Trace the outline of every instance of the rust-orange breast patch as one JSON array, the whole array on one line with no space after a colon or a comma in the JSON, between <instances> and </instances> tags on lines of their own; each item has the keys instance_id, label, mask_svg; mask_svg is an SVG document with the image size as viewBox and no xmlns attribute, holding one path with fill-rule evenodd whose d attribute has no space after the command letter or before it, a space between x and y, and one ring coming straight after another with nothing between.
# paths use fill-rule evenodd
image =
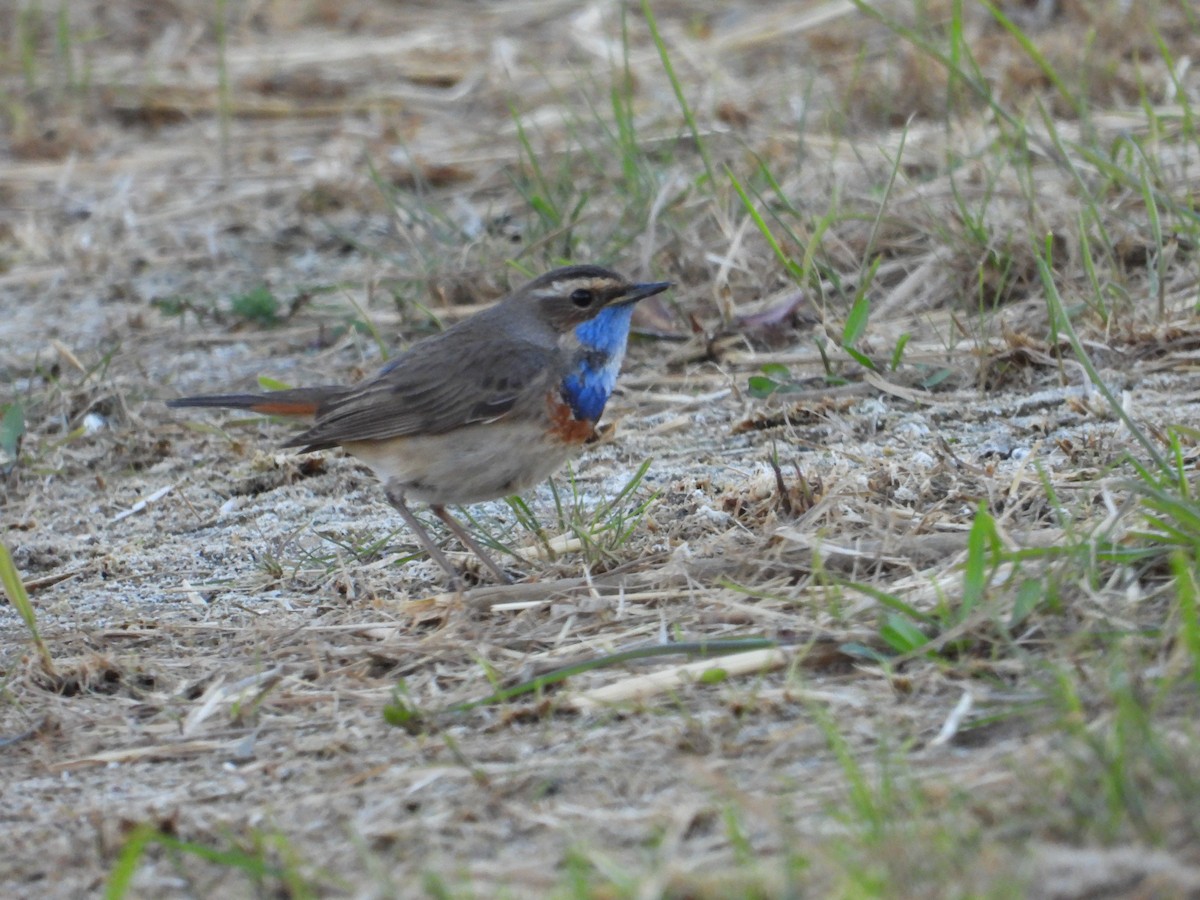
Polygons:
<instances>
[{"instance_id":1,"label":"rust-orange breast patch","mask_svg":"<svg viewBox=\"0 0 1200 900\"><path fill-rule=\"evenodd\" d=\"M550 391L547 397L547 403L550 420L550 434L555 438L569 444L583 444L593 439L595 435L595 423L587 420L580 420L575 417L571 408L556 391Z\"/></svg>"}]
</instances>

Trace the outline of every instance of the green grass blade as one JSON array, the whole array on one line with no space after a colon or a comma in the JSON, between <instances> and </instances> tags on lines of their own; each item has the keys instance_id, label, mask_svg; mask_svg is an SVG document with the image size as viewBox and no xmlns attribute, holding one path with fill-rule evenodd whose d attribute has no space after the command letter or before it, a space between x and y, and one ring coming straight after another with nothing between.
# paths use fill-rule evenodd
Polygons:
<instances>
[{"instance_id":1,"label":"green grass blade","mask_svg":"<svg viewBox=\"0 0 1200 900\"><path fill-rule=\"evenodd\" d=\"M21 441L25 433L25 417L23 405L19 402L14 402L3 407L3 413L0 417L0 451L15 461L19 454Z\"/></svg>"},{"instance_id":2,"label":"green grass blade","mask_svg":"<svg viewBox=\"0 0 1200 900\"><path fill-rule=\"evenodd\" d=\"M1143 431L1132 419L1099 374L1086 351L1067 313L1055 282L1050 262L1052 255L1052 236L1048 235L1046 239L1045 250L1036 254L1036 263L1046 295L1046 303L1054 326L1067 337L1077 361L1081 364L1091 382L1106 400L1112 412L1126 427L1134 439L1143 447L1162 473L1171 476L1171 467Z\"/></svg>"},{"instance_id":3,"label":"green grass blade","mask_svg":"<svg viewBox=\"0 0 1200 900\"><path fill-rule=\"evenodd\" d=\"M935 616L922 612L899 598L871 585L859 582L842 582L844 586L860 592L874 599L882 606L929 626L940 627L941 623Z\"/></svg>"},{"instance_id":4,"label":"green grass blade","mask_svg":"<svg viewBox=\"0 0 1200 900\"><path fill-rule=\"evenodd\" d=\"M1006 32L1017 42L1028 57L1055 88L1063 99L1070 105L1075 115L1082 119L1087 120L1087 107L1078 96L1069 90L1059 74L1025 32L988 0L980 0L981 5Z\"/></svg>"},{"instance_id":5,"label":"green grass blade","mask_svg":"<svg viewBox=\"0 0 1200 900\"><path fill-rule=\"evenodd\" d=\"M1195 555L1189 555L1181 551L1176 551L1171 556L1171 568L1174 576L1175 590L1179 608L1180 618L1179 633L1190 660L1192 677L1197 687L1200 688L1200 612L1198 612L1198 591L1196 577L1197 559Z\"/></svg>"},{"instance_id":6,"label":"green grass blade","mask_svg":"<svg viewBox=\"0 0 1200 900\"><path fill-rule=\"evenodd\" d=\"M10 603L17 611L29 632L44 672L51 677L57 677L57 671L48 648L38 631L35 612L23 582L6 545L0 542L0 582Z\"/></svg>"},{"instance_id":7,"label":"green grass blade","mask_svg":"<svg viewBox=\"0 0 1200 900\"><path fill-rule=\"evenodd\" d=\"M844 348L851 348L855 346L867 328L870 314L870 302L866 290L862 290L857 294L843 328L842 341ZM879 264L877 260L875 267Z\"/></svg>"},{"instance_id":8,"label":"green grass blade","mask_svg":"<svg viewBox=\"0 0 1200 900\"><path fill-rule=\"evenodd\" d=\"M649 0L642 0L642 9L665 71L670 82L682 114L691 133L704 166L710 191L715 189L716 183L713 167L707 147L700 133L693 111L688 103L681 83L675 71L651 7Z\"/></svg>"},{"instance_id":9,"label":"green grass blade","mask_svg":"<svg viewBox=\"0 0 1200 900\"><path fill-rule=\"evenodd\" d=\"M148 824L141 824L135 828L123 846L111 871L104 892L105 900L122 900L127 896L141 860L150 844L157 844L168 850L193 856L216 865L240 870L257 885L269 877L286 883L290 890L287 896L313 896L312 889L284 869L266 862L261 853L249 853L240 849L220 849L196 842L182 840L167 834Z\"/></svg>"},{"instance_id":10,"label":"green grass blade","mask_svg":"<svg viewBox=\"0 0 1200 900\"><path fill-rule=\"evenodd\" d=\"M963 592L959 621L965 620L984 599L988 583L989 559L994 559L999 550L999 539L994 519L987 510L985 502L981 502L968 534L967 557L964 571Z\"/></svg>"},{"instance_id":11,"label":"green grass blade","mask_svg":"<svg viewBox=\"0 0 1200 900\"><path fill-rule=\"evenodd\" d=\"M792 275L799 284L803 282L805 269L797 264L782 248L763 217L732 170L727 166L725 170L746 211L780 262Z\"/></svg>"}]
</instances>

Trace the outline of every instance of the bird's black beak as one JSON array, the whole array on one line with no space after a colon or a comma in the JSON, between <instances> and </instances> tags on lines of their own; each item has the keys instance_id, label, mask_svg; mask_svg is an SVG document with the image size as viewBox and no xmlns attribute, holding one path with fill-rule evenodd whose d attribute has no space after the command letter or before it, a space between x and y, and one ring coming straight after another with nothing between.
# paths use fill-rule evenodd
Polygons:
<instances>
[{"instance_id":1,"label":"bird's black beak","mask_svg":"<svg viewBox=\"0 0 1200 900\"><path fill-rule=\"evenodd\" d=\"M622 305L639 301L650 296L660 293L673 286L672 282L658 282L654 283L643 283L633 284L616 302Z\"/></svg>"}]
</instances>

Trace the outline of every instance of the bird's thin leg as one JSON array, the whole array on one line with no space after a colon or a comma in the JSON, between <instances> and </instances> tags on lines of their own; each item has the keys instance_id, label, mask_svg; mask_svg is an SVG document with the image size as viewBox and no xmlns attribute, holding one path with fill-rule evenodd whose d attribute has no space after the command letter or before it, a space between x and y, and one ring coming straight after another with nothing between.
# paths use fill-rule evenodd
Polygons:
<instances>
[{"instance_id":1,"label":"bird's thin leg","mask_svg":"<svg viewBox=\"0 0 1200 900\"><path fill-rule=\"evenodd\" d=\"M514 581L446 510L443 506L431 505L430 510L441 519L467 548L477 556L480 560L502 583L510 584Z\"/></svg>"},{"instance_id":2,"label":"bird's thin leg","mask_svg":"<svg viewBox=\"0 0 1200 900\"><path fill-rule=\"evenodd\" d=\"M432 559L443 568L450 578L449 587L451 591L460 591L462 587L461 575L450 563L432 538L407 506L401 491L388 487L385 491L387 497L392 506L397 510L405 522Z\"/></svg>"}]
</instances>

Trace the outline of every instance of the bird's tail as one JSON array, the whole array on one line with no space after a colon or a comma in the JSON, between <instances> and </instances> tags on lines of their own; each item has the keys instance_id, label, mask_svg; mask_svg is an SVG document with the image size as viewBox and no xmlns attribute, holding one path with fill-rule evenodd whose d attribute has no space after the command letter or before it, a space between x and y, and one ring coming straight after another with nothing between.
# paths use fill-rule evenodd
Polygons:
<instances>
[{"instance_id":1,"label":"bird's tail","mask_svg":"<svg viewBox=\"0 0 1200 900\"><path fill-rule=\"evenodd\" d=\"M316 415L323 405L345 394L346 388L339 386L318 386L275 391L262 394L245 393L204 395L179 398L167 401L167 405L174 408L195 407L229 408L271 415L311 417Z\"/></svg>"}]
</instances>

